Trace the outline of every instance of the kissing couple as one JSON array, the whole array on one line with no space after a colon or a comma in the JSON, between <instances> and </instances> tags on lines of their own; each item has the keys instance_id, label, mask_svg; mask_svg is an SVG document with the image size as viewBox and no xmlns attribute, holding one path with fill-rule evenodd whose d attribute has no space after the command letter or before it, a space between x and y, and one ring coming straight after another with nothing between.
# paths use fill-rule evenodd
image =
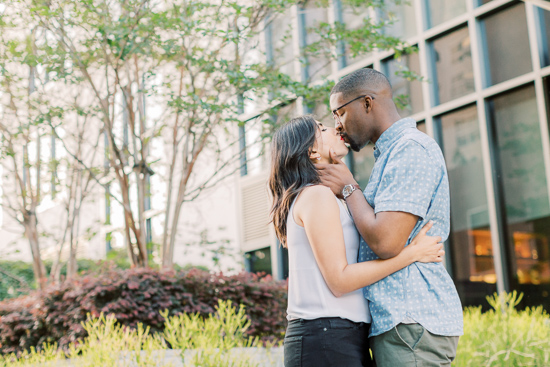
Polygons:
<instances>
[{"instance_id":1,"label":"kissing couple","mask_svg":"<svg viewBox=\"0 0 550 367\"><path fill-rule=\"evenodd\" d=\"M294 118L279 128L273 136L269 188L273 198L271 217L279 240L288 250L289 264L287 328L284 340L284 363L286 367L363 366L393 367L400 366L450 366L456 355L459 337L463 332L462 307L454 284L442 263L443 244L450 232L450 202L448 177L443 154L435 140L418 130L413 119L400 117L393 99L391 86L385 75L372 69L359 69L340 80L331 91L330 105L335 122L335 128L325 126L309 115ZM366 187L362 189L342 160L348 152L348 146L357 153L370 142L374 143L375 164Z\"/></svg>"}]
</instances>

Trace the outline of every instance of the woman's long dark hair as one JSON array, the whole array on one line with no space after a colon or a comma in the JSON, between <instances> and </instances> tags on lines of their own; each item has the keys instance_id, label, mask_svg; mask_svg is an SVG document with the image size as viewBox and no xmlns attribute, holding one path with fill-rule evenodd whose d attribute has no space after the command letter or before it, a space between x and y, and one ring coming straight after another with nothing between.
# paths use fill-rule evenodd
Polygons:
<instances>
[{"instance_id":1,"label":"woman's long dark hair","mask_svg":"<svg viewBox=\"0 0 550 367\"><path fill-rule=\"evenodd\" d=\"M292 202L307 185L320 183L318 172L310 158L310 153L314 148L319 127L312 115L305 115L291 120L279 128L273 136L271 147L271 170L268 183L273 199L273 204L271 210L271 221L275 227L276 234L283 246L287 248L287 219Z\"/></svg>"}]
</instances>

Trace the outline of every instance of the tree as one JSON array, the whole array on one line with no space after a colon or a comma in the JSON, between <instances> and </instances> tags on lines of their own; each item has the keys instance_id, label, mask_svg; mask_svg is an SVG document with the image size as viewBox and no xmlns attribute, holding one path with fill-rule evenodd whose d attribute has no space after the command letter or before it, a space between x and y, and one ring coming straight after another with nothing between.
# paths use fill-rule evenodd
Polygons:
<instances>
[{"instance_id":1,"label":"tree","mask_svg":"<svg viewBox=\"0 0 550 367\"><path fill-rule=\"evenodd\" d=\"M163 205L164 227L162 245L162 266L171 268L180 215L185 203L194 199L203 191L239 169L239 138L235 136L236 127L243 124L241 117L244 105L249 99L263 107L259 114L261 121L271 124L279 108L298 98L303 98L306 103L326 102L331 81L310 85L313 74L299 81L286 74L260 50L262 31L291 6L302 6L303 1L291 0L158 0L88 0L80 1L58 0L15 0L11 4L26 24L34 24L48 32L40 64L49 70L52 81L82 96L79 106L89 119L99 122L98 128L107 138L107 144L97 149L107 149L108 169L102 174L78 157L74 149L66 149L89 175L90 179L105 187L112 182L117 182L118 192L108 192L123 206L129 258L135 266L148 266L146 230L146 218L149 178L157 171L165 177L167 198ZM403 42L380 32L385 22L375 24L367 18L359 29L347 29L343 23L321 23L309 32L316 35L297 57L305 67L314 57L327 63L342 56L342 45L349 45L352 53L359 54L375 49L397 49L399 53L411 51ZM347 1L352 5L382 9L384 1ZM151 144L156 140L164 141L165 151L161 154L151 152ZM48 123L52 126L63 126L63 114L53 115ZM207 158L210 166L199 164ZM133 200L131 192L135 186L136 190ZM329 2L321 2L320 6L327 6ZM61 111L69 107L57 106Z\"/></svg>"}]
</instances>

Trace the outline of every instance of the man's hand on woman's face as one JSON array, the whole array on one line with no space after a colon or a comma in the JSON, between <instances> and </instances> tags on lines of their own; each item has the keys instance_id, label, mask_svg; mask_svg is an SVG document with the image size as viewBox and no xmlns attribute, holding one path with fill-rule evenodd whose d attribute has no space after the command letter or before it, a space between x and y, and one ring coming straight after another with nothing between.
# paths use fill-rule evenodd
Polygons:
<instances>
[{"instance_id":1,"label":"man's hand on woman's face","mask_svg":"<svg viewBox=\"0 0 550 367\"><path fill-rule=\"evenodd\" d=\"M342 161L334 152L332 148L329 153L334 164L316 164L317 169L318 169L322 185L329 187L337 197L342 198L342 191L345 185L351 184L356 185L357 183L347 166Z\"/></svg>"}]
</instances>

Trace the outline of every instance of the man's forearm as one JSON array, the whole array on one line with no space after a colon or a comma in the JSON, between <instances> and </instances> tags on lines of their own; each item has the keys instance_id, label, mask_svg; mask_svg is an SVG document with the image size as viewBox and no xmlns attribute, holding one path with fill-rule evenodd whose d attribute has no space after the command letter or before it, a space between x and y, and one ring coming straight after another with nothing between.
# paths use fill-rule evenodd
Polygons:
<instances>
[{"instance_id":1,"label":"man's forearm","mask_svg":"<svg viewBox=\"0 0 550 367\"><path fill-rule=\"evenodd\" d=\"M387 231L383 228L383 224L378 221L373 209L366 200L362 192L356 189L345 201L350 211L357 229L362 237L377 256L384 260L398 255L404 247L405 243L396 242L391 231Z\"/></svg>"},{"instance_id":2,"label":"man's forearm","mask_svg":"<svg viewBox=\"0 0 550 367\"><path fill-rule=\"evenodd\" d=\"M378 252L382 252L380 246L376 231L376 217L373 209L366 200L362 192L357 190L346 199L346 203L354 220L356 227L363 238L368 244L371 249L379 256Z\"/></svg>"}]
</instances>

